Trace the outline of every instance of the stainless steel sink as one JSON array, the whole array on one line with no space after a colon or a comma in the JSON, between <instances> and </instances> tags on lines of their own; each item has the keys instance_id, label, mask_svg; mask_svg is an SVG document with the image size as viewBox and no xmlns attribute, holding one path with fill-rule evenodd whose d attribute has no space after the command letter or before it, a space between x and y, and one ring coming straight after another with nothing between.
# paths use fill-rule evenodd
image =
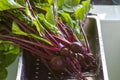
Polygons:
<instances>
[{"instance_id":1,"label":"stainless steel sink","mask_svg":"<svg viewBox=\"0 0 120 80\"><path fill-rule=\"evenodd\" d=\"M95 79L93 78L88 78L88 80L104 80L108 80L108 76L107 71L106 63L104 50L102 37L101 32L101 28L99 18L98 20L97 16L88 16L87 22L86 20L85 30L87 34L88 39L90 44L90 46L92 53L96 54L98 57L99 66L98 66L96 74L97 74L97 77ZM26 60L24 59L25 57L21 57L20 60L18 68L18 71L16 80L23 80L28 77L24 75L26 75L28 73L24 73L26 72L25 68L22 68L26 65L23 65L23 62ZM28 65L28 63L32 63L32 61L30 62L28 61L31 60L30 58L27 62ZM29 66L32 68L33 65ZM30 57L28 56L26 57L28 58Z\"/></svg>"},{"instance_id":2,"label":"stainless steel sink","mask_svg":"<svg viewBox=\"0 0 120 80\"><path fill-rule=\"evenodd\" d=\"M96 16L89 16L88 20L86 24L87 26L86 27L86 31L90 46L92 52L100 56L99 57L99 58L101 62L102 68L102 72L101 71L99 75L102 73L103 75L104 76L100 76L100 78L94 80L109 80L107 69L105 56L103 42L101 28L101 26L99 18ZM99 67L98 70L100 69Z\"/></svg>"}]
</instances>

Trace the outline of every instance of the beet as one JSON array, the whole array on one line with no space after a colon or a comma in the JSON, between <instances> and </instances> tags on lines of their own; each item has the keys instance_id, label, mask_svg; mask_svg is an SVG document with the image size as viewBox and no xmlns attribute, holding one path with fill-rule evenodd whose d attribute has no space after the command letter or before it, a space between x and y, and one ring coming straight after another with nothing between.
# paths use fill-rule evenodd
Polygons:
<instances>
[{"instance_id":1,"label":"beet","mask_svg":"<svg viewBox=\"0 0 120 80\"><path fill-rule=\"evenodd\" d=\"M77 57L78 61L82 61L86 59L85 58L83 54L79 53L77 53Z\"/></svg>"},{"instance_id":2,"label":"beet","mask_svg":"<svg viewBox=\"0 0 120 80\"><path fill-rule=\"evenodd\" d=\"M62 49L61 47L60 54L61 56L66 57L70 55L70 50L68 48L64 47Z\"/></svg>"},{"instance_id":3,"label":"beet","mask_svg":"<svg viewBox=\"0 0 120 80\"><path fill-rule=\"evenodd\" d=\"M70 50L76 53L84 53L85 51L85 47L81 44L83 43L77 42L73 42L70 46Z\"/></svg>"},{"instance_id":4,"label":"beet","mask_svg":"<svg viewBox=\"0 0 120 80\"><path fill-rule=\"evenodd\" d=\"M63 70L65 66L65 62L64 64L63 60L61 56L56 56L52 58L50 62L50 65L52 69L56 71Z\"/></svg>"}]
</instances>

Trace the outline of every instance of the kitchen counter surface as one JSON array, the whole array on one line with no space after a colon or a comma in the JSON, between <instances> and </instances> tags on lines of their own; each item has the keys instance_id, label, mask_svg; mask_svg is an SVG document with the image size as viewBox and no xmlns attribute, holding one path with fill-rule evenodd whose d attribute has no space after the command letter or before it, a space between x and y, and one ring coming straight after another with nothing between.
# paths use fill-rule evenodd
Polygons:
<instances>
[{"instance_id":1,"label":"kitchen counter surface","mask_svg":"<svg viewBox=\"0 0 120 80\"><path fill-rule=\"evenodd\" d=\"M103 20L101 21L106 20L120 20L120 5L96 5L92 7L94 8L90 10L91 13L96 14L99 16L100 20Z\"/></svg>"}]
</instances>

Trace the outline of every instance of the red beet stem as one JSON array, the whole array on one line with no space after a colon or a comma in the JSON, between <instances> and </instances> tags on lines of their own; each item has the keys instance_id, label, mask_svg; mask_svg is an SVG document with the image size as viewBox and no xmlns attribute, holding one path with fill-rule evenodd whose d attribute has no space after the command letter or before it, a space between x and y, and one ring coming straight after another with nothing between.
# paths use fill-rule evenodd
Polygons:
<instances>
[{"instance_id":1,"label":"red beet stem","mask_svg":"<svg viewBox=\"0 0 120 80\"><path fill-rule=\"evenodd\" d=\"M48 39L52 41L51 42L55 44L55 45L59 47L60 45L59 44L49 32L45 29L46 34L48 37L46 38L50 38Z\"/></svg>"},{"instance_id":2,"label":"red beet stem","mask_svg":"<svg viewBox=\"0 0 120 80\"><path fill-rule=\"evenodd\" d=\"M7 40L11 39L19 42L23 42L28 44L32 44L31 45L43 48L53 51L59 51L61 49L54 47L50 46L52 47L46 46L45 45L38 43L40 44L33 42L32 42L28 40L23 39L10 36L1 35L0 33L1 38L2 37L7 39L5 40Z\"/></svg>"},{"instance_id":3,"label":"red beet stem","mask_svg":"<svg viewBox=\"0 0 120 80\"><path fill-rule=\"evenodd\" d=\"M29 9L30 10L33 17L35 18L35 14L33 10L29 0L27 0L28 5Z\"/></svg>"},{"instance_id":4,"label":"red beet stem","mask_svg":"<svg viewBox=\"0 0 120 80\"><path fill-rule=\"evenodd\" d=\"M52 36L60 43L61 43L66 46L69 46L71 43L67 40L59 36L53 35Z\"/></svg>"},{"instance_id":5,"label":"red beet stem","mask_svg":"<svg viewBox=\"0 0 120 80\"><path fill-rule=\"evenodd\" d=\"M34 55L36 55L42 58L49 60L51 60L52 56L44 53L44 52L41 51L32 46L32 45L24 43L24 42L17 41L15 40L9 39L10 42L11 41L15 42L15 44L12 44L18 46L30 52ZM8 40L7 38L2 38L2 40ZM1 38L0 37L0 39L1 39Z\"/></svg>"},{"instance_id":6,"label":"red beet stem","mask_svg":"<svg viewBox=\"0 0 120 80\"><path fill-rule=\"evenodd\" d=\"M70 27L66 27L66 29L68 32L69 36L72 36L69 38L73 40L70 41L75 42L79 42L78 38L76 36L73 31Z\"/></svg>"},{"instance_id":7,"label":"red beet stem","mask_svg":"<svg viewBox=\"0 0 120 80\"><path fill-rule=\"evenodd\" d=\"M34 30L34 29L23 22L21 21L13 15L8 12L5 11L4 14L5 12L6 16L14 20L20 27L21 28L26 32L29 33L31 33L31 31L35 33L36 34L38 34L37 31Z\"/></svg>"},{"instance_id":8,"label":"red beet stem","mask_svg":"<svg viewBox=\"0 0 120 80\"><path fill-rule=\"evenodd\" d=\"M80 26L84 37L87 49L88 54L90 51L89 43L88 42L86 34L83 28L83 23L80 23L79 21L79 26Z\"/></svg>"},{"instance_id":9,"label":"red beet stem","mask_svg":"<svg viewBox=\"0 0 120 80\"><path fill-rule=\"evenodd\" d=\"M66 32L64 28L66 28L64 26L66 25L64 25L59 21L57 21L58 28L59 28L62 33L64 37L68 39L68 35L69 36L67 32Z\"/></svg>"}]
</instances>

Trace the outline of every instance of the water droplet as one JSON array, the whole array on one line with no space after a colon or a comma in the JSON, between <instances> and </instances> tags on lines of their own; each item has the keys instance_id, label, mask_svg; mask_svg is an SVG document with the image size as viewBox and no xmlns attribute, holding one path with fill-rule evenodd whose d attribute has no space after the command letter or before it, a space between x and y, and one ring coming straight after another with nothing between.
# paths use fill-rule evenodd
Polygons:
<instances>
[{"instance_id":1,"label":"water droplet","mask_svg":"<svg viewBox=\"0 0 120 80\"><path fill-rule=\"evenodd\" d=\"M40 59L36 59L36 61L40 61Z\"/></svg>"},{"instance_id":2,"label":"water droplet","mask_svg":"<svg viewBox=\"0 0 120 80\"><path fill-rule=\"evenodd\" d=\"M51 75L50 71L49 73L48 71L48 75Z\"/></svg>"},{"instance_id":3,"label":"water droplet","mask_svg":"<svg viewBox=\"0 0 120 80\"><path fill-rule=\"evenodd\" d=\"M39 70L39 67L36 67L36 70Z\"/></svg>"},{"instance_id":4,"label":"water droplet","mask_svg":"<svg viewBox=\"0 0 120 80\"><path fill-rule=\"evenodd\" d=\"M63 71L61 74L62 75L64 75Z\"/></svg>"},{"instance_id":5,"label":"water droplet","mask_svg":"<svg viewBox=\"0 0 120 80\"><path fill-rule=\"evenodd\" d=\"M51 79L50 75L49 77L48 75L48 79Z\"/></svg>"},{"instance_id":6,"label":"water droplet","mask_svg":"<svg viewBox=\"0 0 120 80\"><path fill-rule=\"evenodd\" d=\"M35 76L35 78L38 78L38 76Z\"/></svg>"},{"instance_id":7,"label":"water droplet","mask_svg":"<svg viewBox=\"0 0 120 80\"><path fill-rule=\"evenodd\" d=\"M39 74L39 72L34 72L37 74Z\"/></svg>"},{"instance_id":8,"label":"water droplet","mask_svg":"<svg viewBox=\"0 0 120 80\"><path fill-rule=\"evenodd\" d=\"M36 65L39 65L39 63L36 63Z\"/></svg>"}]
</instances>

